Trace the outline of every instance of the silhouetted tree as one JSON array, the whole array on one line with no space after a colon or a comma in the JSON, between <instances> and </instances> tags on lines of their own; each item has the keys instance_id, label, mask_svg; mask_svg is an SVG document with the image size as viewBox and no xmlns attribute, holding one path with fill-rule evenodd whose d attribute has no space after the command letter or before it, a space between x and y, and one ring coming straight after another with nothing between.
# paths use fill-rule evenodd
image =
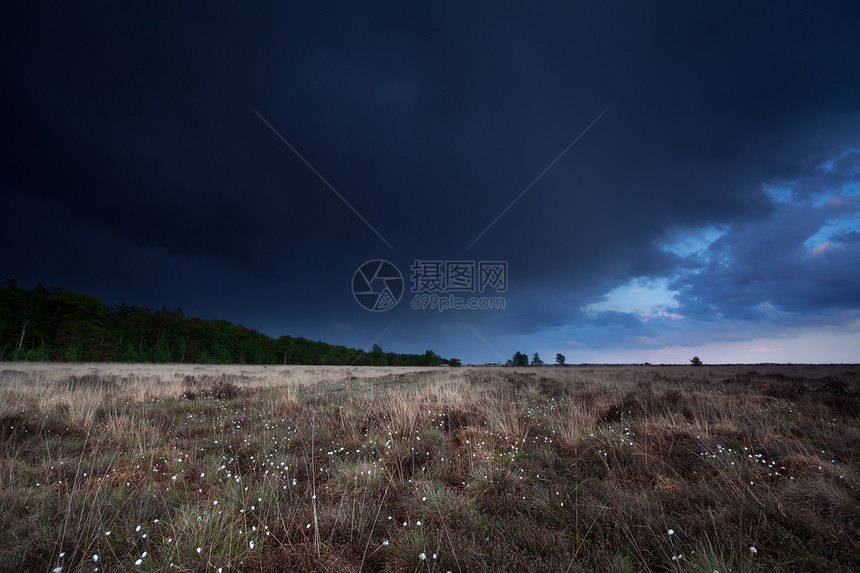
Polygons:
<instances>
[{"instance_id":1,"label":"silhouetted tree","mask_svg":"<svg viewBox=\"0 0 860 573\"><path fill-rule=\"evenodd\" d=\"M512 359L507 362L506 365L511 366L528 366L529 362L528 356L524 353L518 351L513 355Z\"/></svg>"},{"instance_id":2,"label":"silhouetted tree","mask_svg":"<svg viewBox=\"0 0 860 573\"><path fill-rule=\"evenodd\" d=\"M440 366L443 362L441 357L431 350L426 350L422 358L422 366Z\"/></svg>"},{"instance_id":3,"label":"silhouetted tree","mask_svg":"<svg viewBox=\"0 0 860 573\"><path fill-rule=\"evenodd\" d=\"M378 344L373 344L370 354L370 364L373 366L387 366L387 360L385 355L382 349Z\"/></svg>"}]
</instances>

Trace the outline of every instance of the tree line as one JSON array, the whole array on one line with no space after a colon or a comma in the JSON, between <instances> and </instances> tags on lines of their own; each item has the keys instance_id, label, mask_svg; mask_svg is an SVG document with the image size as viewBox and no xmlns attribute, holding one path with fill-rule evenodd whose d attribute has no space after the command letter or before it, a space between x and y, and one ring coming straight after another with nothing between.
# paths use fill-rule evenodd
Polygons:
<instances>
[{"instance_id":1,"label":"tree line","mask_svg":"<svg viewBox=\"0 0 860 573\"><path fill-rule=\"evenodd\" d=\"M535 352L533 355L530 364L528 355L520 351L516 351L512 358L506 361L505 366L541 366L545 364L541 358L539 353ZM557 352L555 362L559 366L565 366L566 358L563 354Z\"/></svg>"},{"instance_id":2,"label":"tree line","mask_svg":"<svg viewBox=\"0 0 860 573\"><path fill-rule=\"evenodd\" d=\"M460 365L456 359L445 360L429 349L423 354L404 354L385 352L376 344L370 352L289 335L274 338L254 330L222 320L208 320L185 316L182 309L154 309L144 305L128 305L124 299L111 307L93 296L60 288L49 288L39 285L31 289L18 286L14 280L8 280L0 289L0 361L130 362L179 363L346 365L431 366L446 364Z\"/></svg>"}]
</instances>

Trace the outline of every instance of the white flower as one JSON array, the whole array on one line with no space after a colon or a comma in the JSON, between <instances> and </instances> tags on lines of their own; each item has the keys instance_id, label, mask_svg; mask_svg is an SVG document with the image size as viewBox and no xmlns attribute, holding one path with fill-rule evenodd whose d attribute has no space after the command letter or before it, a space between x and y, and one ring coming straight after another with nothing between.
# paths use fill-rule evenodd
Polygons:
<instances>
[{"instance_id":1,"label":"white flower","mask_svg":"<svg viewBox=\"0 0 860 573\"><path fill-rule=\"evenodd\" d=\"M426 560L426 554L422 552L422 553L419 554L419 559L423 561L424 560Z\"/></svg>"}]
</instances>

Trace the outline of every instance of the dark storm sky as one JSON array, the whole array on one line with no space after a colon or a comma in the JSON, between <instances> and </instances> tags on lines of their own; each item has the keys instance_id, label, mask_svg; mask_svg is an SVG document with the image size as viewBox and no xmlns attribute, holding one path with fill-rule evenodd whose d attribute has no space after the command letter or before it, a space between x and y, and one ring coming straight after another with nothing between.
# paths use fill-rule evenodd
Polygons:
<instances>
[{"instance_id":1,"label":"dark storm sky","mask_svg":"<svg viewBox=\"0 0 860 573\"><path fill-rule=\"evenodd\" d=\"M3 7L0 19L2 144L0 277L88 292L106 300L182 307L188 315L227 319L272 335L293 334L362 348L377 340L386 350L418 353L428 348L472 362L497 362L520 350L551 360L560 351L572 362L682 362L697 352L707 361L747 362L860 361L860 8L846 3L499 3L355 3L158 4L126 2L45 7L30 2ZM409 268L414 260L507 261L509 277L504 310L412 310ZM396 308L376 314L359 307L350 289L354 271L366 260L387 259L403 272L408 290ZM562 153L556 164L515 200ZM513 202L513 206L468 247Z\"/></svg>"}]
</instances>

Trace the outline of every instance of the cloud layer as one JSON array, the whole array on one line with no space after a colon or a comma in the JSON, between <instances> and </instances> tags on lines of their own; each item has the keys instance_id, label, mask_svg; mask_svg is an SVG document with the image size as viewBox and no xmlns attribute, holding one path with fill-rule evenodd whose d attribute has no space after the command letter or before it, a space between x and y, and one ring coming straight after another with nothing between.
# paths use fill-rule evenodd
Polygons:
<instances>
[{"instance_id":1,"label":"cloud layer","mask_svg":"<svg viewBox=\"0 0 860 573\"><path fill-rule=\"evenodd\" d=\"M114 303L121 297L234 320L276 335L290 332L363 347L393 322L380 344L407 352L431 348L472 361L492 361L517 349L574 350L572 361L590 361L589 352L619 349L637 361L637 350L816 333L822 327L856 337L860 294L860 205L860 39L854 30L858 8L787 3L769 7L738 3L711 7L620 3L578 7L568 3L367 7L301 7L276 3L210 8L105 5L101 9L10 7L4 17L2 83L3 270L5 277L92 292ZM373 258L387 258L405 273L414 259L508 260L511 279L504 312L413 312L405 302L386 315L371 315L356 305L348 286L356 267ZM609 110L466 252L466 248L605 109ZM395 248L389 250L338 194ZM630 289L650 288L650 299Z\"/></svg>"}]
</instances>

